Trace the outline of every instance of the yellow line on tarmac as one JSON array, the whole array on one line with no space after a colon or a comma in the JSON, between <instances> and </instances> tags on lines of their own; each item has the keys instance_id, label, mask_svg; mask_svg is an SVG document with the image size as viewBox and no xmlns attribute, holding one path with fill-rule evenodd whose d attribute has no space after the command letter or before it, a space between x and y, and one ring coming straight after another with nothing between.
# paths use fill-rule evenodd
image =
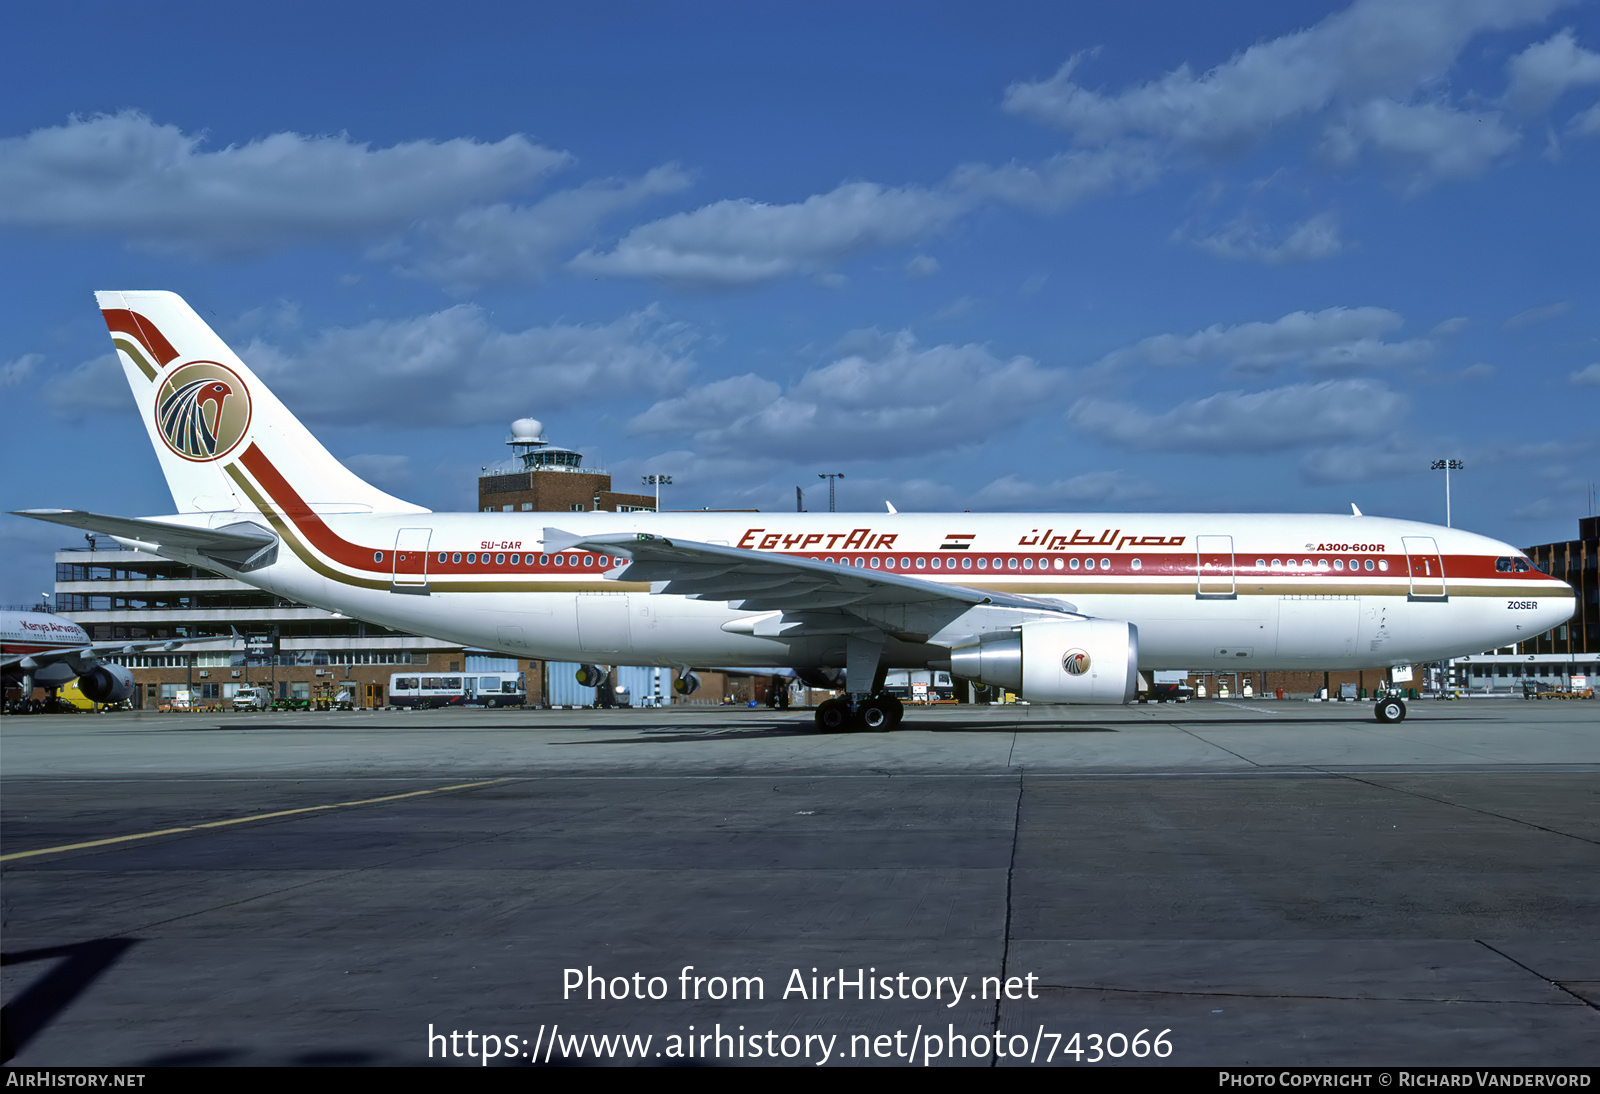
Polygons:
<instances>
[{"instance_id":1,"label":"yellow line on tarmac","mask_svg":"<svg viewBox=\"0 0 1600 1094\"><path fill-rule=\"evenodd\" d=\"M509 780L503 778L416 791L375 798L298 808L147 832L1 855L0 862L48 854L96 847L184 832L189 832L313 812L400 800L407 798L482 787Z\"/></svg>"}]
</instances>

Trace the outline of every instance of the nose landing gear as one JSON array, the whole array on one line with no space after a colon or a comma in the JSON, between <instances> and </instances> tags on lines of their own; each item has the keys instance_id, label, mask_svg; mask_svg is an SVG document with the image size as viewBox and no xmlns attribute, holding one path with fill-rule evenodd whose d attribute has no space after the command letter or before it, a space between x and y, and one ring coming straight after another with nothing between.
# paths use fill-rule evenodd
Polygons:
<instances>
[{"instance_id":1,"label":"nose landing gear","mask_svg":"<svg viewBox=\"0 0 1600 1094\"><path fill-rule=\"evenodd\" d=\"M1375 712L1377 721L1384 724L1397 723L1405 719L1407 711L1405 702L1398 695L1388 695L1380 698L1376 703Z\"/></svg>"}]
</instances>

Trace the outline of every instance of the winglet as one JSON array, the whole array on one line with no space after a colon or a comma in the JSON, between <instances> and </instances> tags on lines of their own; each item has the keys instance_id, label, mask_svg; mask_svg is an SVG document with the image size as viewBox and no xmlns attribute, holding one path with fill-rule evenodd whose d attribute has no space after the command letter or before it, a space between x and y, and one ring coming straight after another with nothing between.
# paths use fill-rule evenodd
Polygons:
<instances>
[{"instance_id":1,"label":"winglet","mask_svg":"<svg viewBox=\"0 0 1600 1094\"><path fill-rule=\"evenodd\" d=\"M1352 502L1351 505L1352 511L1352 515L1358 517L1364 516L1357 507L1355 503Z\"/></svg>"},{"instance_id":2,"label":"winglet","mask_svg":"<svg viewBox=\"0 0 1600 1094\"><path fill-rule=\"evenodd\" d=\"M886 500L887 513L892 514L897 514L897 510L892 503Z\"/></svg>"}]
</instances>

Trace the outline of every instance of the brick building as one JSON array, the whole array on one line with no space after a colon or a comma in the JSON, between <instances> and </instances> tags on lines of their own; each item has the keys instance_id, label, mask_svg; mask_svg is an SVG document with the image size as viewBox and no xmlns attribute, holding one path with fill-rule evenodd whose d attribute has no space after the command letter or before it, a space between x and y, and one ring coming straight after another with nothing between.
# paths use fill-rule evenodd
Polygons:
<instances>
[{"instance_id":1,"label":"brick building","mask_svg":"<svg viewBox=\"0 0 1600 1094\"><path fill-rule=\"evenodd\" d=\"M581 453L549 444L543 438L543 425L535 419L520 419L512 424L512 458L510 467L484 470L478 481L478 508L479 512L546 511L656 511L656 502L653 496L613 492L611 476L602 470L584 468Z\"/></svg>"}]
</instances>

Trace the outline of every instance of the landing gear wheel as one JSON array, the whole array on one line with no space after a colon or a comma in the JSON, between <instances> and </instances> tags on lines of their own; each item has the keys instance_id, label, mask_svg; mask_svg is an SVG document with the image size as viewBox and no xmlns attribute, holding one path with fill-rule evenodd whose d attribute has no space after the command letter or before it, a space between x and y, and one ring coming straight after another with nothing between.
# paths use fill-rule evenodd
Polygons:
<instances>
[{"instance_id":1,"label":"landing gear wheel","mask_svg":"<svg viewBox=\"0 0 1600 1094\"><path fill-rule=\"evenodd\" d=\"M818 730L822 732L839 732L852 728L850 711L846 702L840 698L832 698L821 703L815 713L815 721Z\"/></svg>"},{"instance_id":2,"label":"landing gear wheel","mask_svg":"<svg viewBox=\"0 0 1600 1094\"><path fill-rule=\"evenodd\" d=\"M886 704L889 709L891 718L890 723L886 728L891 729L898 728L904 716L904 707L902 701L897 697L889 695L880 697L877 701Z\"/></svg>"},{"instance_id":3,"label":"landing gear wheel","mask_svg":"<svg viewBox=\"0 0 1600 1094\"><path fill-rule=\"evenodd\" d=\"M1403 721L1407 714L1405 703L1400 698L1391 698L1380 699L1376 706L1376 718L1381 723L1397 723Z\"/></svg>"},{"instance_id":4,"label":"landing gear wheel","mask_svg":"<svg viewBox=\"0 0 1600 1094\"><path fill-rule=\"evenodd\" d=\"M857 720L861 728L873 731L885 731L893 728L896 721L898 702L889 698L874 698L862 703L857 712Z\"/></svg>"}]
</instances>

